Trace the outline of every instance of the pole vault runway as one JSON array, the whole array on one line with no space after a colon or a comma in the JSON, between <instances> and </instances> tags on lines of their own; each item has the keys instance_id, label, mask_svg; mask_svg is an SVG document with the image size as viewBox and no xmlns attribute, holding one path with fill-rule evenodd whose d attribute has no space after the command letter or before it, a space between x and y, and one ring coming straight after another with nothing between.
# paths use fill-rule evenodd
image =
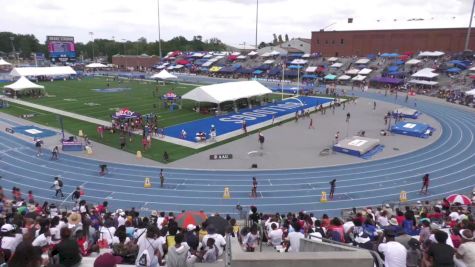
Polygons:
<instances>
[{"instance_id":1,"label":"pole vault runway","mask_svg":"<svg viewBox=\"0 0 475 267\"><path fill-rule=\"evenodd\" d=\"M398 202L400 190L408 191L408 201L442 198L453 192L468 193L475 185L475 113L461 108L418 100L417 109L434 118L442 125L442 135L437 141L419 150L401 156L355 164L331 167L279 170L210 171L202 170L174 169L165 168L165 188L159 188L159 168L146 167L109 163L109 175L98 176L98 161L63 155L59 161L49 161L49 154L36 158L34 147L30 144L4 133L0 133L0 182L9 197L8 191L14 186L20 187L24 194L29 190L33 190L37 201L47 201L71 205L70 199L58 200L53 198L54 191L50 188L54 176L60 175L64 181L64 191L66 196L81 184L86 188L86 201L97 203L108 200L112 209L134 207L145 211L154 209L167 211L196 210L226 214L236 214L235 206L239 204L243 206L256 205L261 212L273 212L306 211L339 215L341 209L377 205L388 202ZM329 183L330 179L337 179L335 199L326 203L320 203L321 191L329 192ZM426 173L430 173L431 183L428 196L419 195L422 177ZM252 176L258 177L258 198L254 199L250 198ZM393 97L387 97L377 94L364 93L363 96L382 101L395 101ZM151 177L153 186L149 188L143 188L144 177ZM223 199L223 187L230 187L231 199Z\"/></svg>"}]
</instances>

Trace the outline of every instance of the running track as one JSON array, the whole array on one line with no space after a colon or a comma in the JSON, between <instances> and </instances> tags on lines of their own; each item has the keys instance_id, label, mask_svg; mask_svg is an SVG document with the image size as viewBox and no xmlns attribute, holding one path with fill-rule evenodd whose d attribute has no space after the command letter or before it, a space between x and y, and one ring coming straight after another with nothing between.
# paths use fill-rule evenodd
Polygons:
<instances>
[{"instance_id":1,"label":"running track","mask_svg":"<svg viewBox=\"0 0 475 267\"><path fill-rule=\"evenodd\" d=\"M235 205L239 203L244 206L257 205L260 211L270 212L307 211L317 212L320 216L323 211L332 215L340 215L340 209L382 204L384 202L398 202L400 190L407 190L409 201L428 199L441 198L453 192L469 192L475 186L475 113L463 110L456 107L425 102L419 100L417 109L437 119L443 127L441 137L431 145L406 155L358 164L335 167L284 170L218 171L175 169L165 169L166 187L162 189L157 187L159 169L155 168L108 163L110 173L104 177L98 176L98 162L86 159L63 155L59 161L49 161L49 154L39 158L35 157L34 146L4 133L0 133L0 173L3 177L0 182L9 197L9 190L14 186L20 187L23 193L33 189L37 200L69 203L70 197L63 201L52 198L53 190L49 188L55 175L62 175L65 185L64 191L67 196L77 185L84 185L86 192L86 200L97 204L107 199L113 208L127 208L134 207L145 211L153 209L169 211L179 211L183 209L200 210L230 214L236 213ZM338 179L335 200L325 204L319 203L321 192L329 190L329 181L334 178ZM418 194L421 184L421 177L426 173L431 173L431 185L428 196L422 196ZM250 199L251 178L254 174L258 179L258 199ZM385 101L395 102L393 96L384 97L378 94L367 94L363 96ZM144 189L143 184L145 176L152 177L153 188ZM231 199L221 199L224 186L230 186Z\"/></svg>"}]
</instances>

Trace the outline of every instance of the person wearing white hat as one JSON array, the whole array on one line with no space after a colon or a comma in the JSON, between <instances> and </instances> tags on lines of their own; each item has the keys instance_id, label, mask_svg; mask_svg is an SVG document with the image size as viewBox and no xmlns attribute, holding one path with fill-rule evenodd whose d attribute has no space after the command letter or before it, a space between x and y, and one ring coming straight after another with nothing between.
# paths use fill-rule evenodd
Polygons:
<instances>
[{"instance_id":1,"label":"person wearing white hat","mask_svg":"<svg viewBox=\"0 0 475 267\"><path fill-rule=\"evenodd\" d=\"M467 229L464 229L460 231L460 235L462 239L462 243L459 247L456 252L456 257L464 262L467 267L475 267L475 242L474 237L472 231L471 231Z\"/></svg>"},{"instance_id":2,"label":"person wearing white hat","mask_svg":"<svg viewBox=\"0 0 475 267\"><path fill-rule=\"evenodd\" d=\"M5 250L9 250L12 254L14 253L16 248L23 238L22 234L18 233L16 233L16 228L11 224L4 224L1 228L2 239L1 240L1 248Z\"/></svg>"}]
</instances>

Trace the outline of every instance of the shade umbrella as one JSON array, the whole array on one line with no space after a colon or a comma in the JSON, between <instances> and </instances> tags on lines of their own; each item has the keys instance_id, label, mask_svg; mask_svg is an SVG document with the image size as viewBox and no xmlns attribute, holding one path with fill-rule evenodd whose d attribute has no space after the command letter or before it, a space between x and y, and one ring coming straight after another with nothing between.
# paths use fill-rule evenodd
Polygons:
<instances>
[{"instance_id":1,"label":"shade umbrella","mask_svg":"<svg viewBox=\"0 0 475 267\"><path fill-rule=\"evenodd\" d=\"M227 227L230 226L229 222L225 219L219 216L212 216L207 219L207 225L213 225L215 228L217 233L218 233L224 236Z\"/></svg>"},{"instance_id":2,"label":"shade umbrella","mask_svg":"<svg viewBox=\"0 0 475 267\"><path fill-rule=\"evenodd\" d=\"M458 203L464 205L468 205L472 204L472 202L470 198L464 195L458 194L453 194L449 196L448 195L447 199L450 204L453 204Z\"/></svg>"},{"instance_id":3,"label":"shade umbrella","mask_svg":"<svg viewBox=\"0 0 475 267\"><path fill-rule=\"evenodd\" d=\"M175 221L177 222L178 226L182 228L186 228L187 225L191 224L196 225L194 226L200 225L205 221L207 217L205 213L197 211L186 211L183 213L179 213L181 214L177 215Z\"/></svg>"}]
</instances>

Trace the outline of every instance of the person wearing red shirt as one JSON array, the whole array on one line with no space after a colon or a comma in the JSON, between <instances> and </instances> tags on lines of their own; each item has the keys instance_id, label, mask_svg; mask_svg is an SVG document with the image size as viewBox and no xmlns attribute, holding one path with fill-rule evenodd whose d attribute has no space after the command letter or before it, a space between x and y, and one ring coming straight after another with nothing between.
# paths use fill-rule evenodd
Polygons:
<instances>
[{"instance_id":1,"label":"person wearing red shirt","mask_svg":"<svg viewBox=\"0 0 475 267\"><path fill-rule=\"evenodd\" d=\"M402 211L398 210L397 213L396 219L400 227L401 226L402 226L403 223L405 219L404 213Z\"/></svg>"},{"instance_id":2,"label":"person wearing red shirt","mask_svg":"<svg viewBox=\"0 0 475 267\"><path fill-rule=\"evenodd\" d=\"M108 203L109 202L105 201L102 203L104 204L98 205L96 209L99 214L103 214L107 212L107 209Z\"/></svg>"}]
</instances>

